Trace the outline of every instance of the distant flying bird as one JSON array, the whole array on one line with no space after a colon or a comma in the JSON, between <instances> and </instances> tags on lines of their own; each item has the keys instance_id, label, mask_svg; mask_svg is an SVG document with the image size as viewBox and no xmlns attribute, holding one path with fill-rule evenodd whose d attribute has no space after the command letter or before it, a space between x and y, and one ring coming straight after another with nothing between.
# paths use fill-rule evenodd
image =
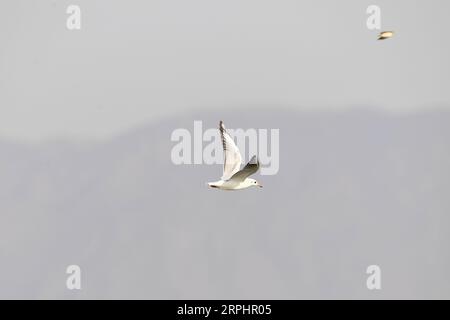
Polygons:
<instances>
[{"instance_id":1,"label":"distant flying bird","mask_svg":"<svg viewBox=\"0 0 450 320\"><path fill-rule=\"evenodd\" d=\"M379 34L378 40L383 40L388 39L392 37L393 37L394 33L393 31L384 31Z\"/></svg>"},{"instance_id":2,"label":"distant flying bird","mask_svg":"<svg viewBox=\"0 0 450 320\"><path fill-rule=\"evenodd\" d=\"M231 136L228 134L222 121L220 121L219 128L223 147L224 157L223 175L219 181L207 183L211 187L226 190L239 190L254 186L263 187L257 181L248 177L257 172L259 168L259 163L256 156L253 156L246 166L241 171L240 169L242 158L240 152Z\"/></svg>"}]
</instances>

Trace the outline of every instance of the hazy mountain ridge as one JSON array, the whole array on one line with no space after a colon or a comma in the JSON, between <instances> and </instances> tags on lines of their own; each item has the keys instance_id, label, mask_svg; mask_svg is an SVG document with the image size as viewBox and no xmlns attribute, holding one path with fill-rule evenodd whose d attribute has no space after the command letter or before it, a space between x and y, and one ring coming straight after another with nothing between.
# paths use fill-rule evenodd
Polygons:
<instances>
[{"instance_id":1,"label":"hazy mountain ridge","mask_svg":"<svg viewBox=\"0 0 450 320\"><path fill-rule=\"evenodd\" d=\"M87 146L61 143L34 146L0 142L0 259L2 266L0 297L173 298L333 298L450 297L450 284L445 279L450 263L449 244L450 174L450 113L440 111L401 116L359 110L331 113L304 113L271 109L256 113L252 110L226 114L198 113L165 120L127 133L108 141ZM174 166L170 161L171 131L182 127L192 130L193 120L203 120L204 127L215 127L221 118L231 128L280 128L280 170L278 175L257 177L266 188L239 192L221 192L207 188L205 183L221 176L221 167L217 165ZM83 291L73 293L65 288L65 267L70 264L79 264L83 271ZM379 264L383 271L383 291L370 293L365 287L365 268L370 264Z\"/></svg>"}]
</instances>

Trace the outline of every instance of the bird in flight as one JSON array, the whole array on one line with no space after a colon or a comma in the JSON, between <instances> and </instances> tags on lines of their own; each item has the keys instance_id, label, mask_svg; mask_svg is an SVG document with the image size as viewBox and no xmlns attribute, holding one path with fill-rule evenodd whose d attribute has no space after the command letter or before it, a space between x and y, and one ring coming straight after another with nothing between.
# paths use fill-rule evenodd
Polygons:
<instances>
[{"instance_id":1,"label":"bird in flight","mask_svg":"<svg viewBox=\"0 0 450 320\"><path fill-rule=\"evenodd\" d=\"M394 33L393 31L384 31L379 34L378 40L383 40L388 39L392 37L393 37Z\"/></svg>"},{"instance_id":2,"label":"bird in flight","mask_svg":"<svg viewBox=\"0 0 450 320\"><path fill-rule=\"evenodd\" d=\"M259 162L256 156L253 156L249 162L245 166L241 171L240 169L242 158L240 152L234 141L229 134L228 134L222 121L220 121L219 128L222 142L224 157L223 176L222 174L221 180L214 182L210 182L207 184L211 187L226 190L238 190L248 188L253 186L256 187L263 187L254 179L248 178L259 170Z\"/></svg>"}]
</instances>

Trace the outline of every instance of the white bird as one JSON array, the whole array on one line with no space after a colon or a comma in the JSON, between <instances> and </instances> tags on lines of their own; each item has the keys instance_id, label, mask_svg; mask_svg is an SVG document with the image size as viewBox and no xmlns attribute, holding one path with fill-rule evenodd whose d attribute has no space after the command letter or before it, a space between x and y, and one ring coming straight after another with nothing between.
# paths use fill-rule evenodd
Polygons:
<instances>
[{"instance_id":1,"label":"white bird","mask_svg":"<svg viewBox=\"0 0 450 320\"><path fill-rule=\"evenodd\" d=\"M255 155L252 158L242 170L239 170L241 165L242 159L240 152L231 136L227 133L224 125L222 121L220 121L219 128L223 146L224 158L223 175L219 181L207 183L211 187L226 190L239 190L254 186L263 187L257 181L248 177L258 171L259 167L259 163Z\"/></svg>"}]
</instances>

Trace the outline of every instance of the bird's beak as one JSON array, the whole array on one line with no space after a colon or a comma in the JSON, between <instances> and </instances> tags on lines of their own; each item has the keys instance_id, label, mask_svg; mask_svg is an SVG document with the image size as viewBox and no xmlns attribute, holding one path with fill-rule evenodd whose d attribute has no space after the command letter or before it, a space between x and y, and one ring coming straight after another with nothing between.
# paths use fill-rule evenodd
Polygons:
<instances>
[{"instance_id":1,"label":"bird's beak","mask_svg":"<svg viewBox=\"0 0 450 320\"><path fill-rule=\"evenodd\" d=\"M258 184L258 187L263 188L263 185Z\"/></svg>"}]
</instances>

